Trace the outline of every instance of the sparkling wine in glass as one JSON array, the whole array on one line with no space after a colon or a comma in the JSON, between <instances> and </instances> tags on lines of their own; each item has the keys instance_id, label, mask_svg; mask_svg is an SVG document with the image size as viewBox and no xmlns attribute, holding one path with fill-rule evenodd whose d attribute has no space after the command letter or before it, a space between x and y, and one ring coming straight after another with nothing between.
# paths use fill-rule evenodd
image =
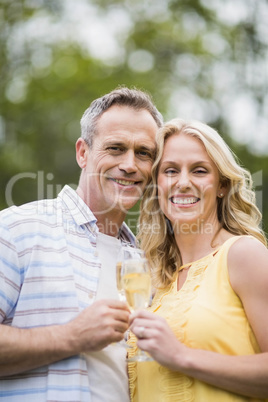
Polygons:
<instances>
[{"instance_id":1,"label":"sparkling wine in glass","mask_svg":"<svg viewBox=\"0 0 268 402\"><path fill-rule=\"evenodd\" d=\"M126 248L124 251L124 255L122 263L121 272L122 277L121 281L129 307L132 311L147 308L151 299L151 278L148 261L146 259L143 251L135 248ZM126 360L131 361L152 361L153 359L147 354L139 349L138 348L136 355Z\"/></svg>"},{"instance_id":2,"label":"sparkling wine in glass","mask_svg":"<svg viewBox=\"0 0 268 402\"><path fill-rule=\"evenodd\" d=\"M122 267L122 261L117 261L116 268L116 277L117 289L120 302L121 301L126 301L126 297L122 282L122 277L121 273Z\"/></svg>"},{"instance_id":3,"label":"sparkling wine in glass","mask_svg":"<svg viewBox=\"0 0 268 402\"><path fill-rule=\"evenodd\" d=\"M122 282L122 263L124 256L124 248L127 246L122 246L118 255L116 266L116 282L119 299L121 301L126 302L126 297ZM128 349L132 348L132 346L127 343L128 336L129 330L127 330L125 334L125 335L124 339L117 343L120 345Z\"/></svg>"}]
</instances>

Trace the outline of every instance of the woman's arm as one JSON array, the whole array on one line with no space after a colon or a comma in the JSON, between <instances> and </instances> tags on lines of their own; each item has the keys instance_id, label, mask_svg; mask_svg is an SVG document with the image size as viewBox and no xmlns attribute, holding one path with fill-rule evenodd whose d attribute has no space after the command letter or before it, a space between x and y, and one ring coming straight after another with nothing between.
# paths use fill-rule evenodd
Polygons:
<instances>
[{"instance_id":1,"label":"woman's arm","mask_svg":"<svg viewBox=\"0 0 268 402\"><path fill-rule=\"evenodd\" d=\"M149 353L162 365L228 391L255 398L268 398L268 316L267 312L268 302L268 251L259 241L248 238L241 238L231 247L228 257L228 266L231 285L240 298L261 350L259 354L244 356L230 356L203 350L189 348L178 341L164 319L146 311L141 311L133 314L131 321L131 329L138 338L143 332L143 338L138 340L138 346ZM145 328L144 332L141 327Z\"/></svg>"}]
</instances>

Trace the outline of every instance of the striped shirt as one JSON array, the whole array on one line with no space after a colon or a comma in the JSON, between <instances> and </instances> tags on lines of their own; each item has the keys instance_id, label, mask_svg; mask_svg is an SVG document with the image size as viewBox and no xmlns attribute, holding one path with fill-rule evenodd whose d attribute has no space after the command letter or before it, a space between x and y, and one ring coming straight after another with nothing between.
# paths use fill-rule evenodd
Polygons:
<instances>
[{"instance_id":1,"label":"striped shirt","mask_svg":"<svg viewBox=\"0 0 268 402\"><path fill-rule=\"evenodd\" d=\"M95 217L88 207L72 188L65 186L56 199L36 201L19 207L13 206L0 213L0 320L2 324L22 328L30 328L67 323L86 307L92 304L96 295L100 272L101 264L96 252L96 237L98 230ZM9 402L25 401L29 402L56 401L90 401L90 387L85 358L81 355L76 356L33 370L0 379L0 397ZM134 236L124 222L120 231L120 239L134 244Z\"/></svg>"}]
</instances>

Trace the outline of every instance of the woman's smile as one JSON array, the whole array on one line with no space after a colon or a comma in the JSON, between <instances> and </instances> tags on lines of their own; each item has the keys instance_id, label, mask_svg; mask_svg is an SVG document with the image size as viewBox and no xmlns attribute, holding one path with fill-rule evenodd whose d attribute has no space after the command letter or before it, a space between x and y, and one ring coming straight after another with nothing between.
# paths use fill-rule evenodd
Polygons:
<instances>
[{"instance_id":1,"label":"woman's smile","mask_svg":"<svg viewBox=\"0 0 268 402\"><path fill-rule=\"evenodd\" d=\"M173 204L184 207L186 206L190 206L195 205L200 201L200 198L192 196L179 195L175 195L170 198L170 199Z\"/></svg>"}]
</instances>

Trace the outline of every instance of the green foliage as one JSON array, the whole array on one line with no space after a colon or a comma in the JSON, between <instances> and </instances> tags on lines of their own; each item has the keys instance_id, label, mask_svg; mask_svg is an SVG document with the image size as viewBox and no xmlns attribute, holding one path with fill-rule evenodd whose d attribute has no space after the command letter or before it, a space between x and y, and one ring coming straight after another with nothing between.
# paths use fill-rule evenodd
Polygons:
<instances>
[{"instance_id":1,"label":"green foliage","mask_svg":"<svg viewBox=\"0 0 268 402\"><path fill-rule=\"evenodd\" d=\"M65 3L54 0L26 1L1 1L0 2L0 63L1 67L0 82L0 185L2 190L0 194L0 209L14 203L19 204L43 197L53 197L65 183L75 186L79 177L79 170L75 160L75 142L80 133L79 120L91 101L121 84L137 87L149 91L166 119L179 115L186 103L197 102L192 111L194 118L204 120L217 129L238 155L244 166L254 174L262 171L262 183L257 183L256 189L263 192L263 201L268 196L267 156L259 156L252 152L253 140L249 146L239 144L233 139L234 131L226 113L230 102L238 93L249 94L260 114L264 113L267 89L267 84L257 68L267 56L267 42L259 34L260 24L258 11L265 2L261 0L256 3L250 1L243 7L248 8L247 17L234 22L227 21L219 10L221 2L208 0L191 0L186 2L181 0L135 0L99 0L73 1L74 10L80 3L91 7L99 19L113 17L117 31L111 32L122 54L111 60L95 56L77 37L77 28L65 11ZM268 231L268 205L263 202L264 227ZM122 12L129 21L129 28L123 32ZM133 230L135 221L131 211L129 218ZM85 28L90 34L92 19ZM97 32L93 40L98 43L99 37Z\"/></svg>"}]
</instances>

